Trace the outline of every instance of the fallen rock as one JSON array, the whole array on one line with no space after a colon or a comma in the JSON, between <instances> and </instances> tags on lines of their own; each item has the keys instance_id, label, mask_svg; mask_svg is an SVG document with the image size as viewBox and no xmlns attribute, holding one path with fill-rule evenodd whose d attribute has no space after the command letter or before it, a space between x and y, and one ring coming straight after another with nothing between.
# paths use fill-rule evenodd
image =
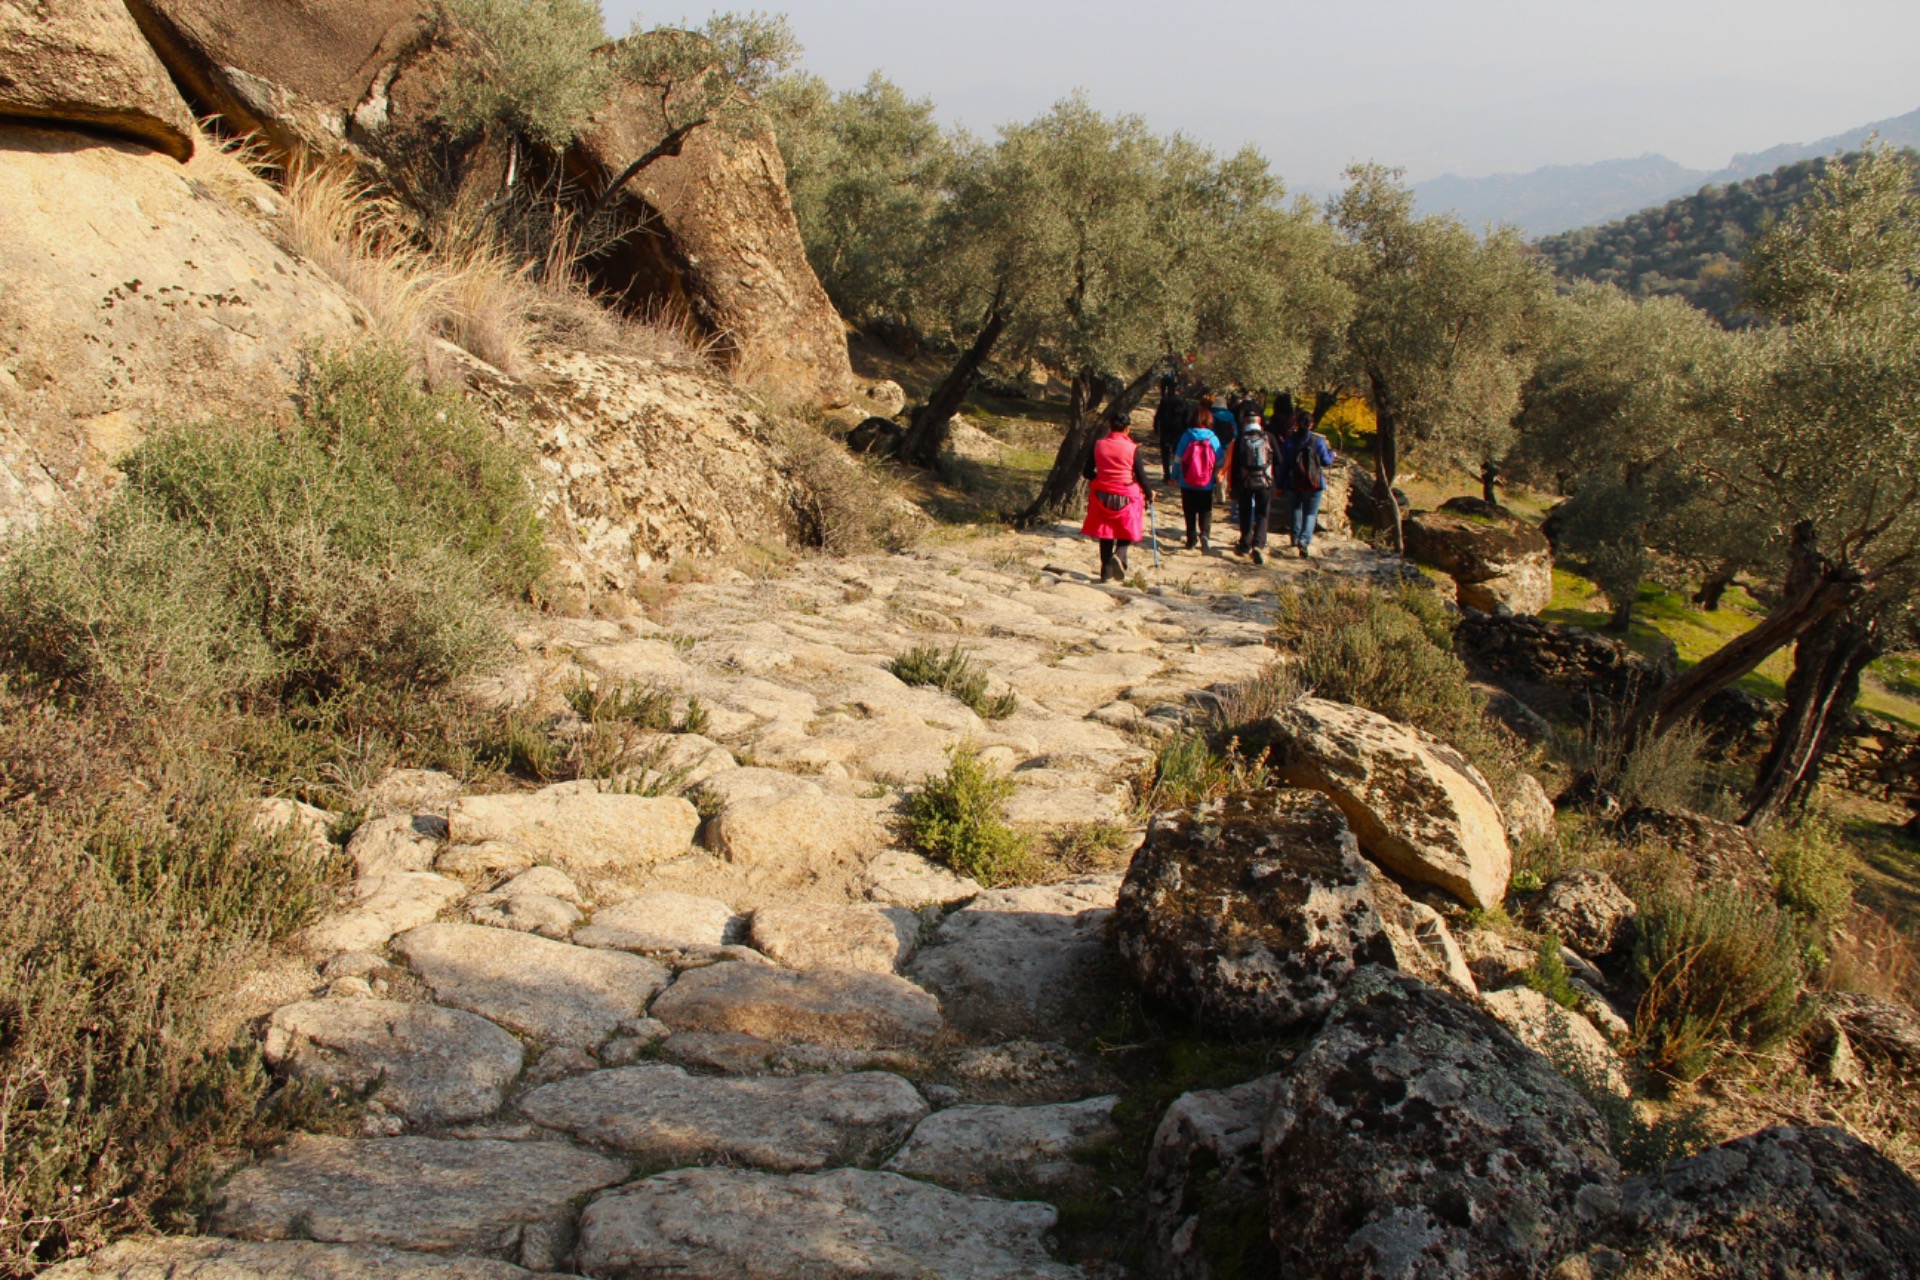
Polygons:
<instances>
[{"instance_id":1,"label":"fallen rock","mask_svg":"<svg viewBox=\"0 0 1920 1280\"><path fill-rule=\"evenodd\" d=\"M1265 1229L1266 1185L1261 1160L1262 1131L1279 1079L1270 1076L1229 1088L1184 1094L1169 1107L1156 1130L1147 1160L1146 1203L1148 1273L1162 1280L1213 1280L1216 1275L1268 1275L1278 1270Z\"/></svg>"},{"instance_id":2,"label":"fallen rock","mask_svg":"<svg viewBox=\"0 0 1920 1280\"><path fill-rule=\"evenodd\" d=\"M1538 1274L1578 1244L1618 1206L1619 1167L1607 1149L1605 1128L1589 1104L1546 1062L1486 1013L1404 976L1369 967L1356 973L1316 1038L1281 1078L1263 1136L1272 1240L1281 1257L1280 1273L1436 1277L1518 1277Z\"/></svg>"},{"instance_id":3,"label":"fallen rock","mask_svg":"<svg viewBox=\"0 0 1920 1280\"><path fill-rule=\"evenodd\" d=\"M355 900L349 909L329 916L309 927L303 936L307 946L317 953L376 950L398 934L430 922L467 892L458 882L429 872L408 872L374 876L355 882Z\"/></svg>"},{"instance_id":4,"label":"fallen rock","mask_svg":"<svg viewBox=\"0 0 1920 1280\"><path fill-rule=\"evenodd\" d=\"M1506 832L1510 842L1519 843L1526 840L1551 836L1555 830L1556 808L1541 782L1532 774L1523 770L1518 773L1502 806L1506 821Z\"/></svg>"},{"instance_id":5,"label":"fallen rock","mask_svg":"<svg viewBox=\"0 0 1920 1280\"><path fill-rule=\"evenodd\" d=\"M941 1030L940 1006L933 996L913 983L893 975L844 970L795 971L730 962L686 972L655 1002L652 1014L677 1032L733 1032L780 1044L808 1044L847 1049L924 1049Z\"/></svg>"},{"instance_id":6,"label":"fallen rock","mask_svg":"<svg viewBox=\"0 0 1920 1280\"><path fill-rule=\"evenodd\" d=\"M617 951L594 950L478 925L435 923L397 937L392 944L443 1003L477 1013L522 1034L550 1043L589 1047L608 1037L624 1020L640 1016L667 979L666 970L651 960Z\"/></svg>"},{"instance_id":7,"label":"fallen rock","mask_svg":"<svg viewBox=\"0 0 1920 1280\"><path fill-rule=\"evenodd\" d=\"M911 956L918 937L919 917L904 909L873 906L813 905L759 908L752 916L750 939L754 947L782 965L796 969L855 969L891 974Z\"/></svg>"},{"instance_id":8,"label":"fallen rock","mask_svg":"<svg viewBox=\"0 0 1920 1280\"><path fill-rule=\"evenodd\" d=\"M1502 604L1517 614L1538 615L1551 604L1553 551L1545 536L1529 523L1493 503L1471 498L1456 498L1444 503L1439 511L1410 513L1402 523L1406 554L1443 570L1458 583L1459 604L1491 613Z\"/></svg>"},{"instance_id":9,"label":"fallen rock","mask_svg":"<svg viewBox=\"0 0 1920 1280\"><path fill-rule=\"evenodd\" d=\"M449 815L450 841L456 848L500 843L517 847L574 875L617 878L687 853L701 822L697 810L684 798L588 793L550 789L528 795L467 796L453 803Z\"/></svg>"},{"instance_id":10,"label":"fallen rock","mask_svg":"<svg viewBox=\"0 0 1920 1280\"><path fill-rule=\"evenodd\" d=\"M949 1020L970 1034L1057 1036L1101 1016L1087 996L1116 965L1117 957L1105 936L1119 884L1119 877L1089 877L1054 886L987 891L947 918L909 964L908 975L937 994Z\"/></svg>"},{"instance_id":11,"label":"fallen rock","mask_svg":"<svg viewBox=\"0 0 1920 1280\"><path fill-rule=\"evenodd\" d=\"M1606 1246L1587 1255L1616 1275L1622 1255L1632 1259L1633 1274L1698 1276L1704 1280L1742 1280L1746 1277L1873 1277L1877 1280L1907 1280L1920 1274L1920 1188L1899 1166L1867 1144L1838 1129L1777 1127L1716 1146L1671 1164L1658 1177L1627 1181L1618 1221Z\"/></svg>"},{"instance_id":12,"label":"fallen rock","mask_svg":"<svg viewBox=\"0 0 1920 1280\"><path fill-rule=\"evenodd\" d=\"M1210 1029L1233 1034L1275 1034L1323 1016L1356 966L1393 961L1372 894L1373 874L1340 812L1325 796L1309 792L1261 790L1157 818L1127 872L1114 916L1113 937L1145 992Z\"/></svg>"},{"instance_id":13,"label":"fallen rock","mask_svg":"<svg viewBox=\"0 0 1920 1280\"><path fill-rule=\"evenodd\" d=\"M575 932L575 941L581 945L639 951L675 952L722 948L730 941L736 916L731 906L716 899L672 891L653 891L598 909L590 925Z\"/></svg>"},{"instance_id":14,"label":"fallen rock","mask_svg":"<svg viewBox=\"0 0 1920 1280\"><path fill-rule=\"evenodd\" d=\"M307 1241L245 1241L208 1237L155 1237L121 1241L87 1257L63 1263L39 1274L46 1280L536 1280L532 1273L505 1262L479 1258L418 1253L383 1248L324 1244Z\"/></svg>"},{"instance_id":15,"label":"fallen rock","mask_svg":"<svg viewBox=\"0 0 1920 1280\"><path fill-rule=\"evenodd\" d=\"M1389 878L1375 870L1372 885L1373 897L1392 956L1393 968L1440 988L1452 988L1456 993L1477 998L1480 989L1465 953L1444 917L1430 905L1413 900Z\"/></svg>"},{"instance_id":16,"label":"fallen rock","mask_svg":"<svg viewBox=\"0 0 1920 1280\"><path fill-rule=\"evenodd\" d=\"M1119 1140L1119 1129L1111 1117L1119 1097L1105 1096L1072 1103L1026 1106L953 1105L920 1121L903 1147L883 1166L887 1170L923 1179L960 1191L1014 1197L1055 1197L1091 1191L1096 1175L1088 1162L1092 1148Z\"/></svg>"},{"instance_id":17,"label":"fallen rock","mask_svg":"<svg viewBox=\"0 0 1920 1280\"><path fill-rule=\"evenodd\" d=\"M103 130L133 139L183 162L193 155L196 134L192 114L121 0L62 0L58 6L14 2L0 7L0 115Z\"/></svg>"},{"instance_id":18,"label":"fallen rock","mask_svg":"<svg viewBox=\"0 0 1920 1280\"><path fill-rule=\"evenodd\" d=\"M445 823L435 818L409 815L387 815L368 819L355 830L347 846L347 854L354 862L357 875L363 877L431 871L447 830Z\"/></svg>"},{"instance_id":19,"label":"fallen rock","mask_svg":"<svg viewBox=\"0 0 1920 1280\"><path fill-rule=\"evenodd\" d=\"M1556 935L1563 943L1590 957L1603 957L1631 941L1637 906L1605 872L1582 869L1560 875L1526 903L1522 913L1523 922L1536 933Z\"/></svg>"},{"instance_id":20,"label":"fallen rock","mask_svg":"<svg viewBox=\"0 0 1920 1280\"><path fill-rule=\"evenodd\" d=\"M950 904L973 898L982 892L982 886L970 878L960 876L919 854L890 848L882 852L867 865L868 886L866 895L872 901L910 908Z\"/></svg>"},{"instance_id":21,"label":"fallen rock","mask_svg":"<svg viewBox=\"0 0 1920 1280\"><path fill-rule=\"evenodd\" d=\"M325 1000L285 1005L271 1016L263 1046L268 1063L294 1077L356 1091L371 1090L371 1097L415 1125L451 1124L481 1119L497 1111L523 1064L523 1048L515 1038L480 1016L458 1010L383 1000Z\"/></svg>"},{"instance_id":22,"label":"fallen rock","mask_svg":"<svg viewBox=\"0 0 1920 1280\"><path fill-rule=\"evenodd\" d=\"M1632 1095L1624 1060L1593 1022L1578 1012L1564 1008L1544 994L1527 987L1516 987L1485 994L1483 1005L1516 1036L1567 1075L1576 1070L1621 1097Z\"/></svg>"},{"instance_id":23,"label":"fallen rock","mask_svg":"<svg viewBox=\"0 0 1920 1280\"><path fill-rule=\"evenodd\" d=\"M625 1179L631 1166L568 1144L548 1141L451 1140L411 1137L360 1140L301 1134L264 1161L242 1168L218 1191L209 1226L214 1233L254 1240L308 1239L334 1243L383 1245L434 1252L461 1252L512 1259L542 1270L556 1266L566 1254L575 1199Z\"/></svg>"},{"instance_id":24,"label":"fallen rock","mask_svg":"<svg viewBox=\"0 0 1920 1280\"><path fill-rule=\"evenodd\" d=\"M1910 1070L1920 1066L1920 1016L1907 1007L1856 993L1832 992L1825 997L1824 1010L1846 1034L1861 1053L1899 1070Z\"/></svg>"},{"instance_id":25,"label":"fallen rock","mask_svg":"<svg viewBox=\"0 0 1920 1280\"><path fill-rule=\"evenodd\" d=\"M846 1170L818 1174L778 1175L723 1169L687 1169L661 1174L596 1197L582 1216L578 1266L589 1275L620 1280L668 1274L680 1280L812 1280L816 1277L857 1276L865 1280L1074 1280L1081 1272L1049 1260L1044 1239L1057 1217L1051 1206L967 1196L893 1174Z\"/></svg>"},{"instance_id":26,"label":"fallen rock","mask_svg":"<svg viewBox=\"0 0 1920 1280\"><path fill-rule=\"evenodd\" d=\"M691 1076L675 1065L649 1064L593 1072L539 1088L520 1100L519 1109L535 1122L636 1159L652 1168L722 1162L782 1172L813 1171L824 1167L867 1163L894 1147L928 1112L928 1105L914 1087L898 1076L877 1072L789 1077L723 1078Z\"/></svg>"},{"instance_id":27,"label":"fallen rock","mask_svg":"<svg viewBox=\"0 0 1920 1280\"><path fill-rule=\"evenodd\" d=\"M1326 793L1345 814L1365 852L1402 877L1443 888L1469 904L1489 910L1502 904L1511 871L1511 853L1505 835L1505 820L1485 779L1463 756L1431 735L1365 710L1317 698L1302 698L1268 722L1277 777L1288 784Z\"/></svg>"}]
</instances>

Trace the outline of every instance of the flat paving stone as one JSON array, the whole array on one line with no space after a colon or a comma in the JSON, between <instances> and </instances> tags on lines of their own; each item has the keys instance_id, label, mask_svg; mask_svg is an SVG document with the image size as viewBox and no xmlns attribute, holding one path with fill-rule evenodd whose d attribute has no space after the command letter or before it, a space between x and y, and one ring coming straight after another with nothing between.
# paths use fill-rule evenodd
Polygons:
<instances>
[{"instance_id":1,"label":"flat paving stone","mask_svg":"<svg viewBox=\"0 0 1920 1280\"><path fill-rule=\"evenodd\" d=\"M372 1097L416 1125L457 1123L483 1118L497 1111L522 1066L524 1051L517 1039L483 1017L457 1009L383 1000L319 1000L282 1006L270 1019L263 1048L268 1062L292 1076L358 1091L372 1088Z\"/></svg>"},{"instance_id":2,"label":"flat paving stone","mask_svg":"<svg viewBox=\"0 0 1920 1280\"><path fill-rule=\"evenodd\" d=\"M649 1001L666 983L667 971L652 960L618 951L595 950L486 926L435 923L395 938L393 946L432 990L439 1001L484 1016L508 1028L547 1043L590 1047L610 1035L622 1021L642 1015Z\"/></svg>"},{"instance_id":3,"label":"flat paving stone","mask_svg":"<svg viewBox=\"0 0 1920 1280\"><path fill-rule=\"evenodd\" d=\"M162 1238L124 1240L82 1259L67 1262L40 1273L42 1280L534 1280L534 1273L500 1260L301 1241L242 1241L214 1237Z\"/></svg>"},{"instance_id":4,"label":"flat paving stone","mask_svg":"<svg viewBox=\"0 0 1920 1280\"><path fill-rule=\"evenodd\" d=\"M686 972L654 1003L653 1016L679 1031L735 1032L777 1043L809 1043L835 1049L925 1048L942 1029L938 1002L927 991L895 975L845 970L795 971L730 962Z\"/></svg>"},{"instance_id":5,"label":"flat paving stone","mask_svg":"<svg viewBox=\"0 0 1920 1280\"><path fill-rule=\"evenodd\" d=\"M678 1280L960 1280L1076 1280L1081 1271L1050 1260L1043 1239L1057 1218L1051 1206L971 1197L893 1174L846 1170L817 1174L781 1175L719 1169L666 1172L597 1197L582 1214L578 1266L589 1275L618 1280L671 1276Z\"/></svg>"},{"instance_id":6,"label":"flat paving stone","mask_svg":"<svg viewBox=\"0 0 1920 1280\"><path fill-rule=\"evenodd\" d=\"M1026 1106L961 1105L948 1108L921 1121L903 1147L885 1164L884 1169L935 1182L956 1190L992 1194L1055 1194L1090 1190L1094 1175L1083 1159L1092 1148L1120 1137L1111 1115L1120 1098L1105 1096L1072 1103Z\"/></svg>"},{"instance_id":7,"label":"flat paving stone","mask_svg":"<svg viewBox=\"0 0 1920 1280\"><path fill-rule=\"evenodd\" d=\"M910 910L873 905L796 905L764 907L753 913L750 934L752 946L779 963L793 969L855 969L891 974L911 955L918 938L920 919Z\"/></svg>"},{"instance_id":8,"label":"flat paving stone","mask_svg":"<svg viewBox=\"0 0 1920 1280\"><path fill-rule=\"evenodd\" d=\"M631 1165L564 1142L436 1139L420 1137L363 1139L298 1134L282 1151L235 1174L219 1191L209 1227L217 1234L256 1240L300 1239L523 1259L532 1251L540 1268L555 1264L569 1234L576 1199L627 1178Z\"/></svg>"},{"instance_id":9,"label":"flat paving stone","mask_svg":"<svg viewBox=\"0 0 1920 1280\"><path fill-rule=\"evenodd\" d=\"M676 1066L658 1063L591 1072L536 1089L520 1101L519 1110L537 1123L632 1157L652 1168L723 1161L783 1172L809 1171L830 1166L868 1163L896 1145L930 1110L918 1091L901 1077L880 1072L784 1077L724 1078L693 1076Z\"/></svg>"}]
</instances>

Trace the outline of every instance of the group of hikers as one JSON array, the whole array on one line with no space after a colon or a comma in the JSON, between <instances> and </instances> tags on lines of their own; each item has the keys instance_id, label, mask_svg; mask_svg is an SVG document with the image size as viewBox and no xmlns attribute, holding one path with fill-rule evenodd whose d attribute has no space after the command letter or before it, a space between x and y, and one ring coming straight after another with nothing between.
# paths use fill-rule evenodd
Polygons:
<instances>
[{"instance_id":1,"label":"group of hikers","mask_svg":"<svg viewBox=\"0 0 1920 1280\"><path fill-rule=\"evenodd\" d=\"M1322 394L1312 412L1296 408L1289 392L1277 394L1270 414L1263 414L1264 396L1218 394L1199 388L1189 400L1171 377L1163 381L1154 423L1164 483L1176 485L1180 492L1187 550L1211 551L1214 504L1223 491L1239 538L1233 550L1257 565L1264 562L1274 507L1299 557L1309 558L1334 451L1315 429L1334 399ZM1108 433L1094 444L1082 473L1091 486L1083 533L1099 542L1102 581L1126 579L1129 547L1143 540L1150 504L1150 482L1126 413L1108 418Z\"/></svg>"}]
</instances>

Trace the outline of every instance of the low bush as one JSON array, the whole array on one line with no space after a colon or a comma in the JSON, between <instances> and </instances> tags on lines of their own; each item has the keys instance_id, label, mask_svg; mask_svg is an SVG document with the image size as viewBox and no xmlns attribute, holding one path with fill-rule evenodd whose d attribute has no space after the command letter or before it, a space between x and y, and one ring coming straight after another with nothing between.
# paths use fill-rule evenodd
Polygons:
<instances>
[{"instance_id":1,"label":"low bush","mask_svg":"<svg viewBox=\"0 0 1920 1280\"><path fill-rule=\"evenodd\" d=\"M1523 753L1518 742L1487 715L1484 699L1472 687L1465 665L1452 648L1453 619L1434 592L1419 582L1380 587L1328 579L1283 591L1277 611L1276 639L1297 654L1297 685L1315 696L1354 705L1426 731L1464 753L1502 795L1516 775Z\"/></svg>"},{"instance_id":2,"label":"low bush","mask_svg":"<svg viewBox=\"0 0 1920 1280\"><path fill-rule=\"evenodd\" d=\"M1048 865L1034 850L1032 839L1006 822L1006 803L1015 789L1012 780L985 761L972 743L959 743L948 749L949 765L943 774L929 778L906 802L904 819L908 840L923 854L990 887L1032 882L1044 877Z\"/></svg>"},{"instance_id":3,"label":"low bush","mask_svg":"<svg viewBox=\"0 0 1920 1280\"><path fill-rule=\"evenodd\" d=\"M0 692L0 1274L21 1275L130 1231L190 1228L219 1153L274 1140L283 1128L253 1037L231 1038L218 1011L274 941L301 927L328 902L337 867L294 832L269 833L254 823L252 787L188 734L161 739L142 727Z\"/></svg>"},{"instance_id":4,"label":"low bush","mask_svg":"<svg viewBox=\"0 0 1920 1280\"><path fill-rule=\"evenodd\" d=\"M1634 1037L1649 1068L1683 1083L1699 1079L1731 1053L1769 1048L1801 1030L1812 1011L1805 994L1804 937L1791 914L1730 885L1692 894L1663 892L1642 906L1633 966L1644 991L1635 1017Z\"/></svg>"},{"instance_id":5,"label":"low bush","mask_svg":"<svg viewBox=\"0 0 1920 1280\"><path fill-rule=\"evenodd\" d=\"M1774 881L1775 896L1781 905L1802 917L1822 941L1847 917L1853 905L1852 858L1832 825L1818 814L1807 814L1794 823L1769 827L1762 840Z\"/></svg>"},{"instance_id":6,"label":"low bush","mask_svg":"<svg viewBox=\"0 0 1920 1280\"><path fill-rule=\"evenodd\" d=\"M353 691L380 694L448 685L501 647L491 597L528 592L544 567L544 549L520 462L457 398L428 395L412 385L403 356L378 350L341 357L317 356L303 378L300 414L289 424L261 429L202 426L161 431L125 461L125 483L94 526L52 528L15 549L0 568L0 663L41 688L128 705L318 701Z\"/></svg>"},{"instance_id":7,"label":"low bush","mask_svg":"<svg viewBox=\"0 0 1920 1280\"><path fill-rule=\"evenodd\" d=\"M1604 1063L1578 1047L1562 1027L1554 1029L1541 1047L1544 1056L1591 1104L1605 1126L1609 1147L1628 1175L1655 1176L1671 1162L1694 1153L1714 1140L1707 1122L1707 1108L1698 1104L1673 1104L1657 1109L1647 1102L1620 1091Z\"/></svg>"},{"instance_id":8,"label":"low bush","mask_svg":"<svg viewBox=\"0 0 1920 1280\"><path fill-rule=\"evenodd\" d=\"M1548 934L1541 939L1535 961L1524 974L1524 980L1529 988L1546 996L1566 1009L1578 1009L1579 997L1572 984L1572 976L1563 954L1561 941L1556 935Z\"/></svg>"},{"instance_id":9,"label":"low bush","mask_svg":"<svg viewBox=\"0 0 1920 1280\"><path fill-rule=\"evenodd\" d=\"M775 413L772 420L774 442L780 469L792 482L793 513L801 542L837 555L855 555L875 551L899 551L911 546L917 535L917 513L889 486L879 465L854 458L819 426L795 417Z\"/></svg>"},{"instance_id":10,"label":"low bush","mask_svg":"<svg viewBox=\"0 0 1920 1280\"><path fill-rule=\"evenodd\" d=\"M953 696L986 720L1006 719L1017 710L1017 698L1011 691L998 695L989 695L986 670L957 644L945 652L936 646L918 646L892 660L887 667L890 672L906 684L936 688Z\"/></svg>"},{"instance_id":11,"label":"low bush","mask_svg":"<svg viewBox=\"0 0 1920 1280\"><path fill-rule=\"evenodd\" d=\"M1267 754L1247 755L1237 739L1230 738L1220 747L1205 733L1190 731L1172 736L1160 747L1151 770L1137 785L1140 808L1148 814L1168 809L1188 808L1238 791L1258 789L1268 784Z\"/></svg>"},{"instance_id":12,"label":"low bush","mask_svg":"<svg viewBox=\"0 0 1920 1280\"><path fill-rule=\"evenodd\" d=\"M1685 722L1656 737L1631 737L1620 715L1608 715L1588 725L1585 730L1559 735L1555 751L1573 774L1589 774L1598 785L1615 796L1628 809L1642 807L1667 811L1718 812L1724 808L1712 784L1708 761L1714 753L1709 733L1696 722Z\"/></svg>"}]
</instances>

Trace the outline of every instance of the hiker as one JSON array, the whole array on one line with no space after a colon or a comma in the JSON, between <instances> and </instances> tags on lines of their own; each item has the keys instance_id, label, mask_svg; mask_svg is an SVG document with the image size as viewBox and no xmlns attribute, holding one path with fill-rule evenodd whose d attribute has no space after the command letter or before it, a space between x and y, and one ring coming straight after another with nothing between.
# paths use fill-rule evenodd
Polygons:
<instances>
[{"instance_id":1,"label":"hiker","mask_svg":"<svg viewBox=\"0 0 1920 1280\"><path fill-rule=\"evenodd\" d=\"M1240 430L1240 422L1233 410L1229 396L1222 395L1215 402L1212 412L1212 430L1217 440L1218 459L1223 460ZM1237 523L1237 514L1229 503L1228 516L1230 522ZM1216 470L1216 483L1219 476Z\"/></svg>"},{"instance_id":2,"label":"hiker","mask_svg":"<svg viewBox=\"0 0 1920 1280\"><path fill-rule=\"evenodd\" d=\"M1129 436L1129 416L1116 413L1108 419L1108 434L1092 446L1082 476L1091 482L1087 515L1081 532L1099 541L1101 561L1100 581L1124 581L1128 571L1127 549L1141 540L1144 529L1148 479L1136 444Z\"/></svg>"},{"instance_id":3,"label":"hiker","mask_svg":"<svg viewBox=\"0 0 1920 1280\"><path fill-rule=\"evenodd\" d=\"M1160 453L1164 482L1171 481L1176 446L1187 425L1192 413L1191 407L1178 394L1170 376L1162 382L1162 397L1154 417L1154 430Z\"/></svg>"},{"instance_id":4,"label":"hiker","mask_svg":"<svg viewBox=\"0 0 1920 1280\"><path fill-rule=\"evenodd\" d=\"M1236 511L1240 536L1235 549L1238 554L1247 555L1255 565L1263 563L1267 542L1276 455L1275 444L1257 413L1250 417L1240 435L1229 448L1224 466L1230 501Z\"/></svg>"},{"instance_id":5,"label":"hiker","mask_svg":"<svg viewBox=\"0 0 1920 1280\"><path fill-rule=\"evenodd\" d=\"M1290 537L1301 559L1308 558L1326 485L1325 472L1334 463L1335 455L1325 438L1312 430L1313 420L1305 411L1295 411L1292 432L1280 443L1279 478L1285 497Z\"/></svg>"},{"instance_id":6,"label":"hiker","mask_svg":"<svg viewBox=\"0 0 1920 1280\"><path fill-rule=\"evenodd\" d=\"M1178 441L1175 452L1173 479L1180 487L1185 528L1185 547L1191 551L1197 544L1203 553L1209 549L1217 466L1222 453L1220 440L1211 427L1214 420L1214 397L1206 394L1191 426Z\"/></svg>"}]
</instances>

